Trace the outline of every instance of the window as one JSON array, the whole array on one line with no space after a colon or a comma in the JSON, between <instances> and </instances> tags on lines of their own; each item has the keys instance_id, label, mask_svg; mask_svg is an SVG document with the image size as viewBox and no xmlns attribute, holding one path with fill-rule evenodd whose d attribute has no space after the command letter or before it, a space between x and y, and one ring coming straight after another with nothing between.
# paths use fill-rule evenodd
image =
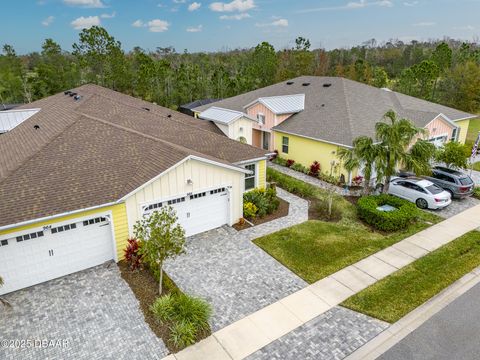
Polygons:
<instances>
[{"instance_id":1,"label":"window","mask_svg":"<svg viewBox=\"0 0 480 360\"><path fill-rule=\"evenodd\" d=\"M211 190L210 193L212 195L218 193L223 193L225 190L225 188L218 188L220 189Z\"/></svg>"},{"instance_id":2,"label":"window","mask_svg":"<svg viewBox=\"0 0 480 360\"><path fill-rule=\"evenodd\" d=\"M263 125L265 124L265 115L262 113L258 113L257 115L257 119L260 124Z\"/></svg>"},{"instance_id":3,"label":"window","mask_svg":"<svg viewBox=\"0 0 480 360\"><path fill-rule=\"evenodd\" d=\"M185 197L181 197L183 198L171 199L173 200L168 200L168 205L173 205L177 203L183 202L185 201Z\"/></svg>"},{"instance_id":4,"label":"window","mask_svg":"<svg viewBox=\"0 0 480 360\"><path fill-rule=\"evenodd\" d=\"M289 146L289 138L284 136L282 138L282 152L286 154L288 154Z\"/></svg>"},{"instance_id":5,"label":"window","mask_svg":"<svg viewBox=\"0 0 480 360\"><path fill-rule=\"evenodd\" d=\"M190 196L190 200L196 199L199 198L206 196L206 192L201 192L203 193L199 193L191 195Z\"/></svg>"},{"instance_id":6,"label":"window","mask_svg":"<svg viewBox=\"0 0 480 360\"><path fill-rule=\"evenodd\" d=\"M161 202L159 203L155 203L148 206L144 208L145 213L147 211L148 211L157 209L162 207L163 204Z\"/></svg>"},{"instance_id":7,"label":"window","mask_svg":"<svg viewBox=\"0 0 480 360\"><path fill-rule=\"evenodd\" d=\"M54 234L60 232L71 230L76 228L76 224L74 223L70 224L69 224L62 226L51 228L51 233Z\"/></svg>"},{"instance_id":8,"label":"window","mask_svg":"<svg viewBox=\"0 0 480 360\"><path fill-rule=\"evenodd\" d=\"M19 236L16 237L16 241L19 242L28 240L33 239L44 236L44 235L43 231L37 231L39 232L35 232Z\"/></svg>"},{"instance_id":9,"label":"window","mask_svg":"<svg viewBox=\"0 0 480 360\"><path fill-rule=\"evenodd\" d=\"M0 243L1 246L5 246L8 245L8 240L1 240Z\"/></svg>"},{"instance_id":10,"label":"window","mask_svg":"<svg viewBox=\"0 0 480 360\"><path fill-rule=\"evenodd\" d=\"M452 132L451 141L456 141L457 137L458 130L459 130L458 128L454 128Z\"/></svg>"},{"instance_id":11,"label":"window","mask_svg":"<svg viewBox=\"0 0 480 360\"><path fill-rule=\"evenodd\" d=\"M83 221L83 226L84 226L93 225L91 224L106 222L106 218L104 217L96 217L98 218L94 218L87 220Z\"/></svg>"},{"instance_id":12,"label":"window","mask_svg":"<svg viewBox=\"0 0 480 360\"><path fill-rule=\"evenodd\" d=\"M255 164L245 165L245 169L248 170L252 171L252 173L250 174L245 174L245 190L249 190L255 188L256 169L256 165Z\"/></svg>"}]
</instances>

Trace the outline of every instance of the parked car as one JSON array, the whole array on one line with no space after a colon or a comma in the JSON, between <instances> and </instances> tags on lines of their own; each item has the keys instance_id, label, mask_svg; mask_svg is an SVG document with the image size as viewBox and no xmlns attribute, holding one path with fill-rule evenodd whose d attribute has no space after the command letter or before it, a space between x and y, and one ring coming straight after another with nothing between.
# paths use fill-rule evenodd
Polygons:
<instances>
[{"instance_id":1,"label":"parked car","mask_svg":"<svg viewBox=\"0 0 480 360\"><path fill-rule=\"evenodd\" d=\"M469 196L473 194L474 188L474 181L467 175L459 171L445 167L437 166L432 169L432 176L426 176L425 178L439 186L447 191L451 194L452 198L464 198Z\"/></svg>"},{"instance_id":2,"label":"parked car","mask_svg":"<svg viewBox=\"0 0 480 360\"><path fill-rule=\"evenodd\" d=\"M390 184L388 193L407 200L416 204L420 209L439 209L448 206L451 202L451 195L446 191L428 180L414 177L408 178L397 178L391 181Z\"/></svg>"}]
</instances>

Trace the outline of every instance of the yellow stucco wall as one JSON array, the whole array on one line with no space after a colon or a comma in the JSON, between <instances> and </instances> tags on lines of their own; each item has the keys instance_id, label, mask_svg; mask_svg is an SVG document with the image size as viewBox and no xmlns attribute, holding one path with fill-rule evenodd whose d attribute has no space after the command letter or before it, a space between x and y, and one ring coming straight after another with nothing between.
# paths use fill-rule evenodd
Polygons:
<instances>
[{"instance_id":1,"label":"yellow stucco wall","mask_svg":"<svg viewBox=\"0 0 480 360\"><path fill-rule=\"evenodd\" d=\"M291 159L298 163L308 167L316 160L320 163L322 173L330 174L331 168L331 161L333 160L340 165L337 172L332 175L338 176L343 173L348 182L348 172L341 166L340 161L337 156L337 153L339 146L319 141L285 133L275 131L275 143L279 152L279 156L286 159ZM289 149L287 154L282 152L282 137L284 136L289 138Z\"/></svg>"},{"instance_id":2,"label":"yellow stucco wall","mask_svg":"<svg viewBox=\"0 0 480 360\"><path fill-rule=\"evenodd\" d=\"M460 131L459 135L458 140L461 144L465 144L466 139L470 122L470 119L466 119L468 120L464 120L456 122L456 125L460 127Z\"/></svg>"},{"instance_id":3,"label":"yellow stucco wall","mask_svg":"<svg viewBox=\"0 0 480 360\"><path fill-rule=\"evenodd\" d=\"M265 188L266 186L266 160L262 160L258 162L258 182L257 187L261 188Z\"/></svg>"},{"instance_id":4,"label":"yellow stucco wall","mask_svg":"<svg viewBox=\"0 0 480 360\"><path fill-rule=\"evenodd\" d=\"M0 231L0 237L10 234L25 231L30 229L42 227L48 225L65 222L74 219L78 219L91 216L97 214L112 211L113 228L116 246L116 253L119 260L123 259L123 253L128 237L128 227L126 209L124 202L116 205L108 206L78 213L67 215L52 219L38 222L5 230Z\"/></svg>"}]
</instances>

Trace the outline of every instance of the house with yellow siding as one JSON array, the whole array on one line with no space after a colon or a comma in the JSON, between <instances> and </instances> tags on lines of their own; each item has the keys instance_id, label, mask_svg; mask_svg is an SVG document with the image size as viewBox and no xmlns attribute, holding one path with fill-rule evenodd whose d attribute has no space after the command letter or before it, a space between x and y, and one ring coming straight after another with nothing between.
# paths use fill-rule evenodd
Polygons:
<instances>
[{"instance_id":1,"label":"house with yellow siding","mask_svg":"<svg viewBox=\"0 0 480 360\"><path fill-rule=\"evenodd\" d=\"M189 236L221 226L235 224L243 215L243 192L258 187L266 187L266 151L229 139L214 125L208 122L201 123L190 117L153 104L94 85L86 85L17 108L16 112L22 116L22 122L0 136L0 274L6 283L0 289L0 295L114 260L121 261L128 238L133 236L133 227L137 220L163 207L170 206L176 210L178 221Z\"/></svg>"},{"instance_id":2,"label":"house with yellow siding","mask_svg":"<svg viewBox=\"0 0 480 360\"><path fill-rule=\"evenodd\" d=\"M337 155L339 148L350 148L355 138L359 136L375 137L375 124L383 119L385 112L392 110L400 117L409 119L416 125L427 130L426 139L440 146L449 141L465 142L470 120L478 116L386 89L382 89L339 77L303 76L199 107L192 110L199 115L213 107L241 112L258 121L252 124L252 137L251 142L254 146L271 151L277 151L280 156L310 167L313 161L319 161L323 173L336 176L344 175L347 180L363 170L359 169L352 174L347 173Z\"/></svg>"}]
</instances>

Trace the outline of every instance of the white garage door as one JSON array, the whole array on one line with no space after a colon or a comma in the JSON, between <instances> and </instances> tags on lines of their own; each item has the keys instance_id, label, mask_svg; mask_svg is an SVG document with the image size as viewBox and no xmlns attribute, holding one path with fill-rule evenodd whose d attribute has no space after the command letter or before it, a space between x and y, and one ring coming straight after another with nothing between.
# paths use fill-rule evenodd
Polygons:
<instances>
[{"instance_id":1,"label":"white garage door","mask_svg":"<svg viewBox=\"0 0 480 360\"><path fill-rule=\"evenodd\" d=\"M171 206L176 210L179 224L185 229L186 237L219 227L229 222L229 195L226 187L222 187L216 189L206 190L164 201L159 201L144 207L144 214L148 214L163 206Z\"/></svg>"},{"instance_id":2,"label":"white garage door","mask_svg":"<svg viewBox=\"0 0 480 360\"><path fill-rule=\"evenodd\" d=\"M45 228L32 229L14 235L14 237L0 239L0 274L3 278L5 283L0 289L0 294L6 293L40 283L98 265L114 258L114 253L111 226L108 218L103 214L51 225L51 229Z\"/></svg>"}]
</instances>

